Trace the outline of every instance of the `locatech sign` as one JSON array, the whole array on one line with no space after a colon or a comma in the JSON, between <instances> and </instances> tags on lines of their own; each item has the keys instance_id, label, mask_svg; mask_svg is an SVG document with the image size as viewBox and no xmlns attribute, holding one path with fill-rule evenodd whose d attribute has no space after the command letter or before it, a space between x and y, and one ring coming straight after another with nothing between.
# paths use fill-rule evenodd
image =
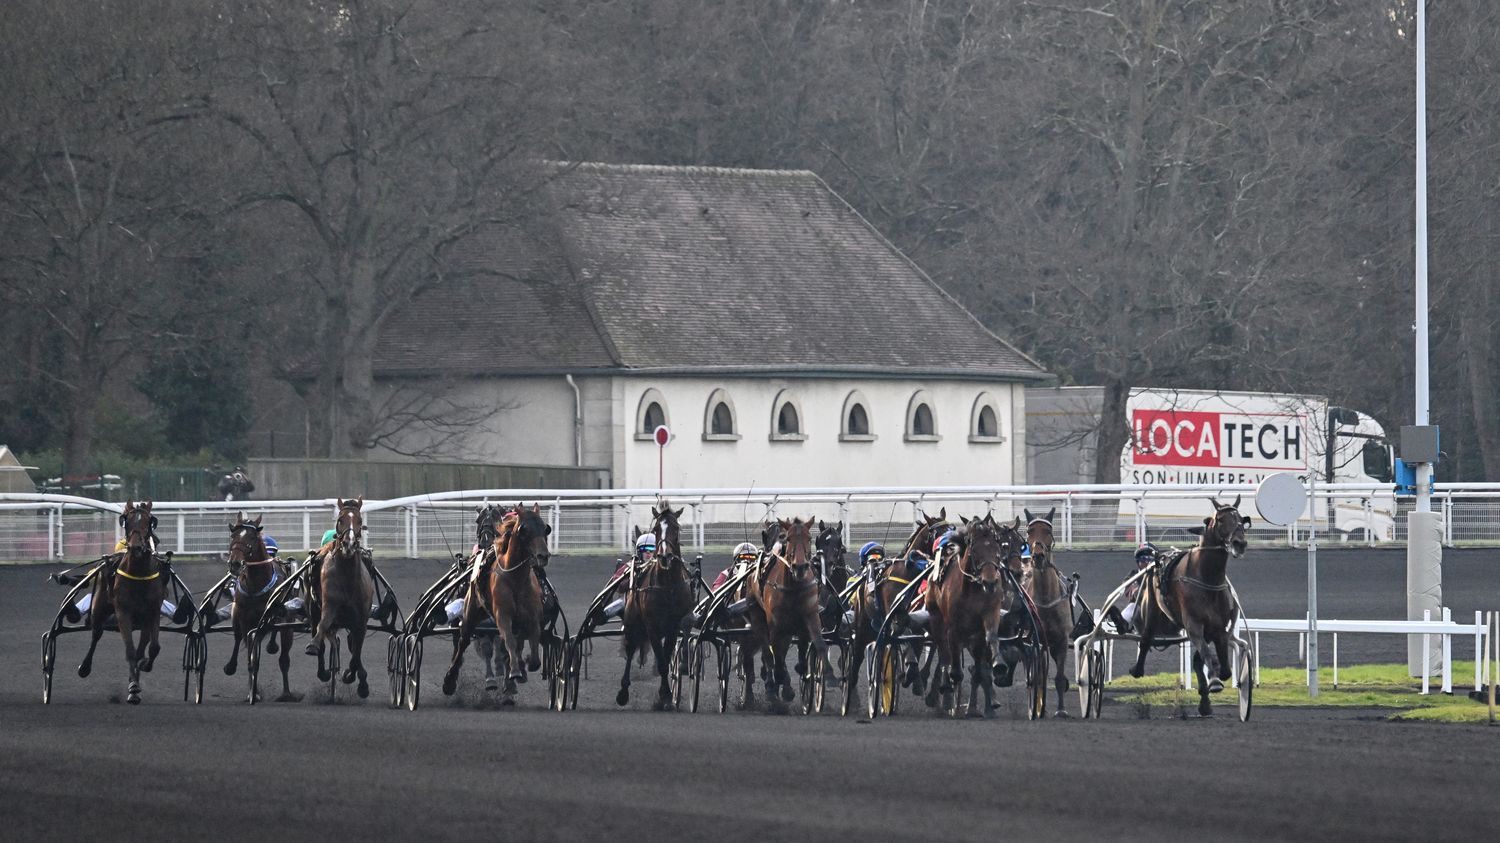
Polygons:
<instances>
[{"instance_id":1,"label":"locatech sign","mask_svg":"<svg viewBox=\"0 0 1500 843\"><path fill-rule=\"evenodd\" d=\"M1149 410L1139 409L1132 412L1133 462L1137 465L1157 465L1285 470L1306 468L1308 439L1304 434L1306 416L1290 414L1255 414Z\"/></svg>"}]
</instances>

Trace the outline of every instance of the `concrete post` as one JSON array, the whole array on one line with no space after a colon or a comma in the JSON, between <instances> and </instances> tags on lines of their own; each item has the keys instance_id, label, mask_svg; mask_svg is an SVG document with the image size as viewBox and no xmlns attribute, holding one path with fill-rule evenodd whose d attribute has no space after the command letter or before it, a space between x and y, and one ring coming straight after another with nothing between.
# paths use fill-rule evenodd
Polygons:
<instances>
[{"instance_id":1,"label":"concrete post","mask_svg":"<svg viewBox=\"0 0 1500 843\"><path fill-rule=\"evenodd\" d=\"M1415 511L1408 514L1407 577L1407 620L1423 620L1424 613L1441 616L1442 602L1441 588L1442 536L1442 519L1439 513ZM1422 636L1408 635L1408 667L1410 677L1422 676L1424 662L1430 669L1443 669L1440 647L1430 642L1424 649Z\"/></svg>"}]
</instances>

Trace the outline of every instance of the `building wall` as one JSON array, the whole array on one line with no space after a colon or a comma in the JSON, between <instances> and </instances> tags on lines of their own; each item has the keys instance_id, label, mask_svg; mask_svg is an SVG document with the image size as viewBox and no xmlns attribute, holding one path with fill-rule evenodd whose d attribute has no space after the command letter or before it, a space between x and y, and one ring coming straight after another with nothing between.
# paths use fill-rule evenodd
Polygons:
<instances>
[{"instance_id":1,"label":"building wall","mask_svg":"<svg viewBox=\"0 0 1500 843\"><path fill-rule=\"evenodd\" d=\"M462 436L438 445L442 459L484 463L575 466L573 429L574 392L561 375L554 377L522 377L473 379L444 390L444 397L462 406L494 409L493 415L472 427ZM402 452L419 452L433 446L434 434L415 429L406 433L401 445ZM379 459L391 454L377 449L371 458ZM603 466L608 464L584 460L584 465ZM382 384L381 390L390 390L389 384Z\"/></svg>"},{"instance_id":2,"label":"building wall","mask_svg":"<svg viewBox=\"0 0 1500 843\"><path fill-rule=\"evenodd\" d=\"M658 484L658 447L638 425L642 400L649 389L662 399L673 438L664 450L662 472L665 487L774 487L1002 485L1025 481L1025 389L1007 382L884 379L678 378L623 376L615 378L616 415L623 423L616 427L615 487L657 488ZM710 395L723 388L734 408L736 439L706 440ZM1001 442L970 442L971 412L981 392L993 396ZM908 408L918 390L925 392L934 415L936 440L907 441ZM840 439L847 398L856 389L865 398L872 441ZM784 390L800 408L802 440L773 440L773 410ZM854 513L856 519L876 518L874 511Z\"/></svg>"}]
</instances>

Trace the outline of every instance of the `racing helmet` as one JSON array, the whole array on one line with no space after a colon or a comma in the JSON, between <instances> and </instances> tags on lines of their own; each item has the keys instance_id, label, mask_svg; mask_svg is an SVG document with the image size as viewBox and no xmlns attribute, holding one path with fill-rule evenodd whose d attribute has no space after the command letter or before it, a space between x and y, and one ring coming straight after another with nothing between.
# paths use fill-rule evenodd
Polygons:
<instances>
[{"instance_id":1,"label":"racing helmet","mask_svg":"<svg viewBox=\"0 0 1500 843\"><path fill-rule=\"evenodd\" d=\"M326 530L322 537L322 544L326 544L336 539L338 535L337 529L331 529Z\"/></svg>"},{"instance_id":2,"label":"racing helmet","mask_svg":"<svg viewBox=\"0 0 1500 843\"><path fill-rule=\"evenodd\" d=\"M643 533L636 539L635 548L638 553L643 553L648 552L655 553L657 549L657 541L656 536L652 533Z\"/></svg>"},{"instance_id":3,"label":"racing helmet","mask_svg":"<svg viewBox=\"0 0 1500 843\"><path fill-rule=\"evenodd\" d=\"M749 542L742 542L733 549L733 557L738 561L752 561L758 558L759 552L756 546Z\"/></svg>"},{"instance_id":4,"label":"racing helmet","mask_svg":"<svg viewBox=\"0 0 1500 843\"><path fill-rule=\"evenodd\" d=\"M1134 558L1137 563L1154 560L1158 554L1158 550L1155 545L1149 542L1145 542L1140 545L1135 552Z\"/></svg>"},{"instance_id":5,"label":"racing helmet","mask_svg":"<svg viewBox=\"0 0 1500 843\"><path fill-rule=\"evenodd\" d=\"M276 556L279 551L279 547L275 539L270 536L264 536L263 541L266 551L269 556Z\"/></svg>"},{"instance_id":6,"label":"racing helmet","mask_svg":"<svg viewBox=\"0 0 1500 843\"><path fill-rule=\"evenodd\" d=\"M931 550L934 557L938 556L944 547L949 544L955 532L952 529L945 531L934 539Z\"/></svg>"},{"instance_id":7,"label":"racing helmet","mask_svg":"<svg viewBox=\"0 0 1500 843\"><path fill-rule=\"evenodd\" d=\"M883 559L885 552L884 548L879 542L871 541L863 545L859 552L859 559L862 565L867 563L872 557L878 559Z\"/></svg>"}]
</instances>

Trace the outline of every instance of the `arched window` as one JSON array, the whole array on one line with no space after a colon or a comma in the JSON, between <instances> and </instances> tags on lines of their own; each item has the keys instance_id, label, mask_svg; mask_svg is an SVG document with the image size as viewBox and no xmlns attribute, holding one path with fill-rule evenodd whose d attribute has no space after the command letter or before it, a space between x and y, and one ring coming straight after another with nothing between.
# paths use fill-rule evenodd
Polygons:
<instances>
[{"instance_id":1,"label":"arched window","mask_svg":"<svg viewBox=\"0 0 1500 843\"><path fill-rule=\"evenodd\" d=\"M847 394L842 411L839 441L862 442L874 441L875 437L872 432L870 420L869 402L861 392L855 390Z\"/></svg>"},{"instance_id":2,"label":"arched window","mask_svg":"<svg viewBox=\"0 0 1500 843\"><path fill-rule=\"evenodd\" d=\"M807 438L803 428L803 416L798 400L787 390L781 390L773 400L770 439L774 441L801 441Z\"/></svg>"},{"instance_id":3,"label":"arched window","mask_svg":"<svg viewBox=\"0 0 1500 843\"><path fill-rule=\"evenodd\" d=\"M705 407L705 414L703 440L708 441L734 441L740 438L737 430L736 415L733 402L726 391L722 389L715 389L710 395Z\"/></svg>"},{"instance_id":4,"label":"arched window","mask_svg":"<svg viewBox=\"0 0 1500 843\"><path fill-rule=\"evenodd\" d=\"M920 390L913 395L908 407L905 440L919 442L935 442L939 440L932 400L926 391Z\"/></svg>"},{"instance_id":5,"label":"arched window","mask_svg":"<svg viewBox=\"0 0 1500 843\"><path fill-rule=\"evenodd\" d=\"M969 442L976 443L998 444L1006 441L1000 429L1000 415L998 402L992 394L985 392L977 396L972 409L969 436Z\"/></svg>"},{"instance_id":6,"label":"arched window","mask_svg":"<svg viewBox=\"0 0 1500 843\"><path fill-rule=\"evenodd\" d=\"M670 426L670 417L667 410L667 405L663 396L656 388L646 389L638 404L637 421L635 432L635 438L639 440L651 440L655 431L658 426Z\"/></svg>"}]
</instances>

